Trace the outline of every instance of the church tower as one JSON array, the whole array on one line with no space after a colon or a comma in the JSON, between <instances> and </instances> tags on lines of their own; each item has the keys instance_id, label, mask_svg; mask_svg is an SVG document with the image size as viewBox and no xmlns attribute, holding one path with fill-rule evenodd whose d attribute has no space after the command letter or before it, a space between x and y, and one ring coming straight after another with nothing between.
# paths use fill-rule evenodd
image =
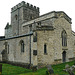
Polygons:
<instances>
[{"instance_id":1,"label":"church tower","mask_svg":"<svg viewBox=\"0 0 75 75\"><path fill-rule=\"evenodd\" d=\"M13 36L17 36L22 34L22 27L21 29L22 25L21 27L22 23L24 23L31 20L36 18L39 17L39 8L30 4L23 1L22 2L18 4L12 8L11 9L11 22L12 30L12 34Z\"/></svg>"}]
</instances>

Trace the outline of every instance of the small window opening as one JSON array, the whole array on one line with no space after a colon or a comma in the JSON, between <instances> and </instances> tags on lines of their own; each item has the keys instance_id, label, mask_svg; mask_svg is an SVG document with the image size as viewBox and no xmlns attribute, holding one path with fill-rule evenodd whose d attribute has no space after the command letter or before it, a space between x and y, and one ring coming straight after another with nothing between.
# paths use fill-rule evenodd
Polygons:
<instances>
[{"instance_id":1,"label":"small window opening","mask_svg":"<svg viewBox=\"0 0 75 75\"><path fill-rule=\"evenodd\" d=\"M9 44L8 46L8 55L9 53Z\"/></svg>"},{"instance_id":2,"label":"small window opening","mask_svg":"<svg viewBox=\"0 0 75 75\"><path fill-rule=\"evenodd\" d=\"M44 54L47 54L47 46L48 45L44 44Z\"/></svg>"},{"instance_id":3,"label":"small window opening","mask_svg":"<svg viewBox=\"0 0 75 75\"><path fill-rule=\"evenodd\" d=\"M41 22L36 23L39 25L41 25Z\"/></svg>"},{"instance_id":4,"label":"small window opening","mask_svg":"<svg viewBox=\"0 0 75 75\"><path fill-rule=\"evenodd\" d=\"M16 14L15 17L16 21L18 18L18 16Z\"/></svg>"}]
</instances>

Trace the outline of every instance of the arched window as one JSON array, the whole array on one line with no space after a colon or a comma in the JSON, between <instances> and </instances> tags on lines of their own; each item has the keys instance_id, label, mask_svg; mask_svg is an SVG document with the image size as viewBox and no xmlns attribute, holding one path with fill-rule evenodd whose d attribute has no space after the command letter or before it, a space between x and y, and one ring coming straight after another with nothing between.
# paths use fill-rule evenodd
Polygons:
<instances>
[{"instance_id":1,"label":"arched window","mask_svg":"<svg viewBox=\"0 0 75 75\"><path fill-rule=\"evenodd\" d=\"M62 33L62 46L67 46L67 34L65 30L63 30Z\"/></svg>"},{"instance_id":2,"label":"arched window","mask_svg":"<svg viewBox=\"0 0 75 75\"><path fill-rule=\"evenodd\" d=\"M7 44L9 43L5 42L4 44L5 48L6 51L7 49Z\"/></svg>"},{"instance_id":3,"label":"arched window","mask_svg":"<svg viewBox=\"0 0 75 75\"><path fill-rule=\"evenodd\" d=\"M8 42L5 42L4 45L5 45L5 49L8 55L9 53L9 46Z\"/></svg>"},{"instance_id":4,"label":"arched window","mask_svg":"<svg viewBox=\"0 0 75 75\"><path fill-rule=\"evenodd\" d=\"M24 41L22 39L20 42L21 52L24 52Z\"/></svg>"}]
</instances>

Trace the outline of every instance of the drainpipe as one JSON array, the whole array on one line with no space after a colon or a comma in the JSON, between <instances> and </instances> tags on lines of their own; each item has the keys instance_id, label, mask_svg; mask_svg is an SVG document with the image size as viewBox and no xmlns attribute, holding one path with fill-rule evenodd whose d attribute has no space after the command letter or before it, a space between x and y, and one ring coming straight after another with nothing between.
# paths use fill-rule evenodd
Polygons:
<instances>
[{"instance_id":1,"label":"drainpipe","mask_svg":"<svg viewBox=\"0 0 75 75\"><path fill-rule=\"evenodd\" d=\"M18 31L17 35L19 35L19 7L18 10Z\"/></svg>"},{"instance_id":2,"label":"drainpipe","mask_svg":"<svg viewBox=\"0 0 75 75\"><path fill-rule=\"evenodd\" d=\"M31 65L31 33L30 35L30 67Z\"/></svg>"}]
</instances>

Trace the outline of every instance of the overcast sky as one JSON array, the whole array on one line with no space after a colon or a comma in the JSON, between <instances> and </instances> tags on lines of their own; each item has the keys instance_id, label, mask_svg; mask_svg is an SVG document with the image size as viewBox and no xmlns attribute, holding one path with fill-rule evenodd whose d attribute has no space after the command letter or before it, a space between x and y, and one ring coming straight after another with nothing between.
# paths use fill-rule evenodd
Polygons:
<instances>
[{"instance_id":1,"label":"overcast sky","mask_svg":"<svg viewBox=\"0 0 75 75\"><path fill-rule=\"evenodd\" d=\"M53 11L64 11L71 19L72 17L72 30L75 31L75 20L74 22L75 18L75 1L73 0L22 0L24 1L34 5L40 8L40 15ZM11 25L11 8L17 4L23 1L21 0L1 0L0 3L0 36L3 36L5 31L4 30L5 27L8 21Z\"/></svg>"}]
</instances>

